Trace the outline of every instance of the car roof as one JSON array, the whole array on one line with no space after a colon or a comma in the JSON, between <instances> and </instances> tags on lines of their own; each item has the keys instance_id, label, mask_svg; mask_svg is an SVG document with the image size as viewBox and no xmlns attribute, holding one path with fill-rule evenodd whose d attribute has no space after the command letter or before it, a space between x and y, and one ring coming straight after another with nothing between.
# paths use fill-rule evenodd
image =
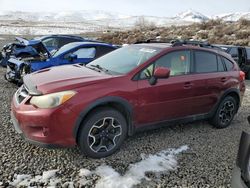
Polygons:
<instances>
[{"instance_id":1,"label":"car roof","mask_svg":"<svg viewBox=\"0 0 250 188\"><path fill-rule=\"evenodd\" d=\"M134 45L148 47L158 48L163 49L167 48L172 47L172 44L168 43L142 43L138 44L132 44Z\"/></svg>"},{"instance_id":2,"label":"car roof","mask_svg":"<svg viewBox=\"0 0 250 188\"><path fill-rule=\"evenodd\" d=\"M83 41L84 38L80 36L70 35L44 35L46 36L42 36L38 39L40 40L51 37L58 37L58 38L62 37L67 38L71 38L82 39Z\"/></svg>"},{"instance_id":3,"label":"car roof","mask_svg":"<svg viewBox=\"0 0 250 188\"><path fill-rule=\"evenodd\" d=\"M132 44L134 45L148 47L156 48L161 49L181 49L188 49L201 50L215 53L223 56L227 58L232 60L232 59L231 55L222 50L218 49L220 48L206 47L202 47L189 44L186 44L178 46L173 46L173 44L169 43L142 43L138 44Z\"/></svg>"},{"instance_id":4,"label":"car roof","mask_svg":"<svg viewBox=\"0 0 250 188\"><path fill-rule=\"evenodd\" d=\"M65 45L64 46L68 45L66 46L71 46L73 48L80 46L88 45L92 45L107 46L117 48L117 46L107 43L98 42L94 42L90 41L91 42L88 41L84 41L86 42L75 42L69 43Z\"/></svg>"}]
</instances>

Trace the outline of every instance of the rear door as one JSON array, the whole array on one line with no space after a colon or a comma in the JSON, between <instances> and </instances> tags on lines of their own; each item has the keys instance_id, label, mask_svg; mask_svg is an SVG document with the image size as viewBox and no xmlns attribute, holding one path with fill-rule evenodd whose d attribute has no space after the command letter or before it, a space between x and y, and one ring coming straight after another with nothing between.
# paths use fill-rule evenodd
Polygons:
<instances>
[{"instance_id":1,"label":"rear door","mask_svg":"<svg viewBox=\"0 0 250 188\"><path fill-rule=\"evenodd\" d=\"M214 53L206 51L198 50L194 50L194 84L199 87L196 88L195 93L197 96L194 101L193 112L201 114L208 113L214 106L223 92L224 92L227 87L227 82L229 79L229 75L225 70L225 66L221 57Z\"/></svg>"}]
</instances>

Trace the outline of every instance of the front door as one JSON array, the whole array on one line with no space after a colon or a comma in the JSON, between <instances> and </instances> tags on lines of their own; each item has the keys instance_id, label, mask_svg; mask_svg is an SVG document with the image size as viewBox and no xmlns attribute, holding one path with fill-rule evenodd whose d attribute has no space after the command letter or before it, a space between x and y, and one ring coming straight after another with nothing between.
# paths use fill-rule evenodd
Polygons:
<instances>
[{"instance_id":1,"label":"front door","mask_svg":"<svg viewBox=\"0 0 250 188\"><path fill-rule=\"evenodd\" d=\"M185 117L192 114L192 102L194 90L193 77L190 73L191 63L191 51L175 51L168 54L160 58L155 62L149 66L140 73L140 78L138 81L138 105L137 124L141 125L150 123L157 122ZM155 85L150 85L148 79L152 76L153 72L157 67L165 67L169 68L171 72L169 78L165 79L159 79Z\"/></svg>"}]
</instances>

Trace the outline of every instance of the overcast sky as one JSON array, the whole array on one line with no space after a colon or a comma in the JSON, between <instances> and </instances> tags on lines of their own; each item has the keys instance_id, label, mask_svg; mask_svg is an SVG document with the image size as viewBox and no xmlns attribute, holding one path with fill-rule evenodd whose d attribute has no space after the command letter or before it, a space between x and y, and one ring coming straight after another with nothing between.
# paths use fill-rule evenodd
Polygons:
<instances>
[{"instance_id":1,"label":"overcast sky","mask_svg":"<svg viewBox=\"0 0 250 188\"><path fill-rule=\"evenodd\" d=\"M243 12L250 11L250 0L0 0L0 11L5 10L33 11L48 11L46 12L55 11L82 10L102 10L122 13L130 15L141 15L164 16L172 16L184 11L191 9L202 13L206 15L211 15L223 13L236 12Z\"/></svg>"}]
</instances>

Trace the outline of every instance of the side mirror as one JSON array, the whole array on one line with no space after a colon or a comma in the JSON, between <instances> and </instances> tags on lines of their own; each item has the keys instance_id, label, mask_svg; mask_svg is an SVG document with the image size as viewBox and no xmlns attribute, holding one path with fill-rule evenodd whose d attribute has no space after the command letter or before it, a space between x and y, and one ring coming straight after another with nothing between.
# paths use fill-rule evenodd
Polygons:
<instances>
[{"instance_id":1,"label":"side mirror","mask_svg":"<svg viewBox=\"0 0 250 188\"><path fill-rule=\"evenodd\" d=\"M157 79L162 79L166 78L165 79L169 78L170 74L170 69L163 67L160 67L156 68L153 75L150 79L149 81L151 85L155 85L157 81Z\"/></svg>"},{"instance_id":2,"label":"side mirror","mask_svg":"<svg viewBox=\"0 0 250 188\"><path fill-rule=\"evenodd\" d=\"M250 116L248 116L248 121L250 125Z\"/></svg>"},{"instance_id":3,"label":"side mirror","mask_svg":"<svg viewBox=\"0 0 250 188\"><path fill-rule=\"evenodd\" d=\"M72 62L77 59L77 55L72 53L72 55L71 53L68 57L68 60Z\"/></svg>"},{"instance_id":4,"label":"side mirror","mask_svg":"<svg viewBox=\"0 0 250 188\"><path fill-rule=\"evenodd\" d=\"M169 78L170 74L170 69L163 67L159 67L155 69L153 76L156 78L161 78L159 79L164 78Z\"/></svg>"}]
</instances>

